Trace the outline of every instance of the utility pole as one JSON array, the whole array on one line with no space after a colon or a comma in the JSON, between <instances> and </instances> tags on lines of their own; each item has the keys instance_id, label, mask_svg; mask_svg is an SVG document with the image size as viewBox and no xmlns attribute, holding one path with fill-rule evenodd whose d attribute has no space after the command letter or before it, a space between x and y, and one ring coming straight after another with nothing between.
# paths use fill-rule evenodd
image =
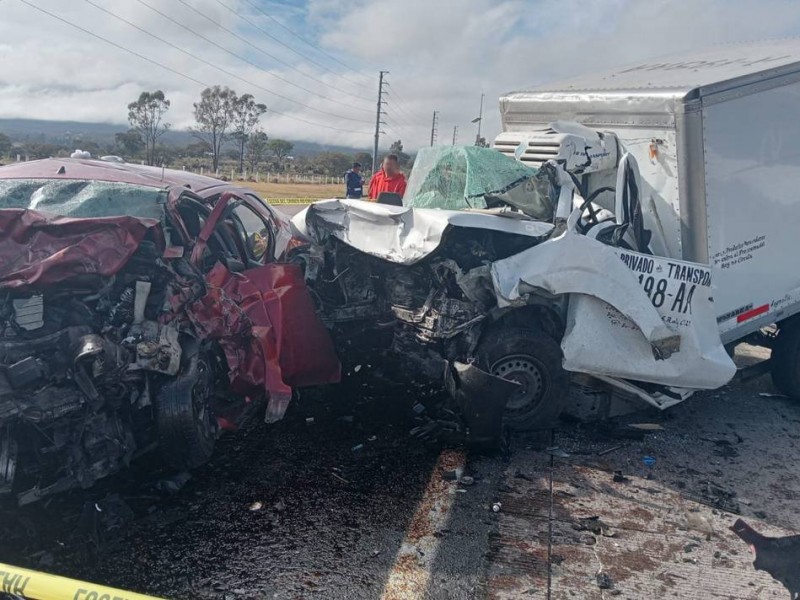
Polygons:
<instances>
[{"instance_id":1,"label":"utility pole","mask_svg":"<svg viewBox=\"0 0 800 600\"><path fill-rule=\"evenodd\" d=\"M458 129L458 125L455 125L453 131L453 138L452 145L455 146L456 144Z\"/></svg>"},{"instance_id":2,"label":"utility pole","mask_svg":"<svg viewBox=\"0 0 800 600\"><path fill-rule=\"evenodd\" d=\"M481 145L481 133L482 117L483 105L485 94L482 93L481 96L479 116L470 122L474 124L477 123L478 125L477 133L475 143L476 146Z\"/></svg>"},{"instance_id":3,"label":"utility pole","mask_svg":"<svg viewBox=\"0 0 800 600\"><path fill-rule=\"evenodd\" d=\"M481 138L482 112L485 94L483 92L481 95L480 107L478 121L478 129L476 139L476 145L480 144Z\"/></svg>"},{"instance_id":4,"label":"utility pole","mask_svg":"<svg viewBox=\"0 0 800 600\"><path fill-rule=\"evenodd\" d=\"M379 78L379 84L376 117L376 122L374 140L374 146L372 166L372 174L376 172L378 156L378 151L380 135L380 127L383 123L381 119L381 115L386 113L382 110L384 103L383 97L385 80L384 82L384 76L390 72L386 71L380 71Z\"/></svg>"},{"instance_id":5,"label":"utility pole","mask_svg":"<svg viewBox=\"0 0 800 600\"><path fill-rule=\"evenodd\" d=\"M438 118L438 111L434 110L433 113L431 132L431 136L430 145L433 146L436 140L438 131L437 132Z\"/></svg>"}]
</instances>

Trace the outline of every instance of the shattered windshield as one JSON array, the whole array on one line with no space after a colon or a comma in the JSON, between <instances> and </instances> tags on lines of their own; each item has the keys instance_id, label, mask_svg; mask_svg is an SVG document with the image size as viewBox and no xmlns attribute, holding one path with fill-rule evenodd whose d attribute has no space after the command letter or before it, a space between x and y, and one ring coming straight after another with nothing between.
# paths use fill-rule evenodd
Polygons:
<instances>
[{"instance_id":1,"label":"shattered windshield","mask_svg":"<svg viewBox=\"0 0 800 600\"><path fill-rule=\"evenodd\" d=\"M470 146L440 146L421 149L417 156L404 198L404 205L419 208L435 208L453 210L482 209L510 206L538 220L551 220L554 208L546 189L537 177L538 170L531 168L492 149Z\"/></svg>"},{"instance_id":2,"label":"shattered windshield","mask_svg":"<svg viewBox=\"0 0 800 600\"><path fill-rule=\"evenodd\" d=\"M76 180L28 179L0 180L0 209L17 208L32 209L74 218L126 216L159 219L163 216L163 208L167 195L166 190L152 187L116 182Z\"/></svg>"}]
</instances>

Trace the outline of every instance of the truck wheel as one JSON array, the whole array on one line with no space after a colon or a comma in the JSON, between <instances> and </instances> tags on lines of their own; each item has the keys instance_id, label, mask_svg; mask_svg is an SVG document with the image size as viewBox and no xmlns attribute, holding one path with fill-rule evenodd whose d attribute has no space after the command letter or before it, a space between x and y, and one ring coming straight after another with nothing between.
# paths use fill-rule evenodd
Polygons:
<instances>
[{"instance_id":1,"label":"truck wheel","mask_svg":"<svg viewBox=\"0 0 800 600\"><path fill-rule=\"evenodd\" d=\"M794 399L800 399L800 318L792 317L779 324L778 334L772 349L771 360L771 377L776 388L781 392Z\"/></svg>"},{"instance_id":2,"label":"truck wheel","mask_svg":"<svg viewBox=\"0 0 800 600\"><path fill-rule=\"evenodd\" d=\"M478 345L476 356L479 367L496 376L520 383L522 387L507 400L504 422L511 430L524 431L549 428L561 413L568 390L568 377L562 366L562 353L558 343L543 332L532 329L514 329L491 330Z\"/></svg>"},{"instance_id":3,"label":"truck wheel","mask_svg":"<svg viewBox=\"0 0 800 600\"><path fill-rule=\"evenodd\" d=\"M209 363L201 354L193 357L187 369L174 379L163 386L158 393L156 399L156 410L159 441L159 448L163 457L171 467L178 469L189 469L197 467L207 462L212 455L216 440L217 424L209 405L213 389L213 374Z\"/></svg>"}]
</instances>

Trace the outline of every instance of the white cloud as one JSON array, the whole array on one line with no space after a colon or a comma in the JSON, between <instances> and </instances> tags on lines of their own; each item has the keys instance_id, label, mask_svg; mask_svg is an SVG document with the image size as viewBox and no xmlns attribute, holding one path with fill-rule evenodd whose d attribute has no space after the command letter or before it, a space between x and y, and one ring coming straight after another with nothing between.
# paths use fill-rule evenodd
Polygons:
<instances>
[{"instance_id":1,"label":"white cloud","mask_svg":"<svg viewBox=\"0 0 800 600\"><path fill-rule=\"evenodd\" d=\"M309 36L321 35L317 43L348 64L357 65L366 76L349 73L345 79L297 55L306 55L340 73L342 66L308 47L252 8L247 0L185 0L192 6L310 77L281 65L176 1L143 0L230 51L264 68L259 70L162 18L137 1L91 0L148 31L235 75L231 77L117 20L85 2L54 0L30 0L32 3L205 84L229 85L241 93L250 92L272 109L297 118L345 130L335 131L268 112L264 126L274 136L370 147L378 69L390 70L387 141L401 137L409 148L427 143L432 110L440 110L440 139L450 139L454 124L460 127L459 140L472 141L481 90L486 93L484 132L490 139L500 129L495 99L505 91L665 54L702 48L717 43L800 34L800 9L795 0L580 0L356 0L307 0L305 5L259 1L263 8ZM192 123L192 105L203 86L162 69L44 15L17 0L0 0L0 116L113 122L124 125L127 104L143 89L163 89L172 102L170 120L180 129ZM273 42L222 6L232 7L297 50L293 52ZM308 106L298 106L258 88L267 88ZM271 76L269 72L311 91L303 91Z\"/></svg>"}]
</instances>

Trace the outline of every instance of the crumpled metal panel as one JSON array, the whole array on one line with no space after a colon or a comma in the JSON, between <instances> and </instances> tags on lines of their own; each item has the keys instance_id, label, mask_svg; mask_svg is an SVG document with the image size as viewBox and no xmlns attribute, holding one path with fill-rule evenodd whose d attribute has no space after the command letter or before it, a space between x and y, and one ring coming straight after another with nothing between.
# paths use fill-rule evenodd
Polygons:
<instances>
[{"instance_id":1,"label":"crumpled metal panel","mask_svg":"<svg viewBox=\"0 0 800 600\"><path fill-rule=\"evenodd\" d=\"M681 388L712 389L724 385L735 375L735 367L720 341L712 297L711 272L708 266L647 255L609 246L569 230L560 236L493 264L492 275L499 305L525 304L527 294L543 291L553 295L570 294L567 327L562 342L565 369L589 374L636 380Z\"/></svg>"},{"instance_id":2,"label":"crumpled metal panel","mask_svg":"<svg viewBox=\"0 0 800 600\"><path fill-rule=\"evenodd\" d=\"M159 221L124 216L101 218L64 218L26 209L7 209L0 212L0 287L15 288L56 284L79 275L91 274L110 276L116 273L127 263L149 231L154 231L157 240L161 240L160 230L156 229Z\"/></svg>"},{"instance_id":3,"label":"crumpled metal panel","mask_svg":"<svg viewBox=\"0 0 800 600\"><path fill-rule=\"evenodd\" d=\"M549 223L505 216L490 212L457 211L388 206L360 200L326 200L314 204L293 218L292 224L297 235L320 245L330 235L367 254L396 263L410 265L429 255L439 247L444 233L451 226L475 228L535 237L546 236L554 227Z\"/></svg>"},{"instance_id":4,"label":"crumpled metal panel","mask_svg":"<svg viewBox=\"0 0 800 600\"><path fill-rule=\"evenodd\" d=\"M234 274L218 263L206 276L207 293L187 308L187 314L201 338L217 340L226 354L232 391L250 396L265 390L269 394L268 421L277 420L282 417L291 398L292 388L338 382L340 377L340 366L329 334L315 314L312 301L299 266L286 264L272 264Z\"/></svg>"},{"instance_id":5,"label":"crumpled metal panel","mask_svg":"<svg viewBox=\"0 0 800 600\"><path fill-rule=\"evenodd\" d=\"M267 390L271 399L270 415L276 419L283 415L294 387L333 383L339 380L340 366L329 334L317 316L300 268L294 265L276 263L234 274L218 263L206 276L206 293L199 300L186 304L195 295L193 290L178 286L170 301L174 314L163 320L168 321L185 311L199 339L219 340L228 360L231 390L250 396ZM105 218L64 218L24 209L0 210L0 288L46 287L60 284L77 276L89 274L112 276L126 264L149 232L163 249L163 238L158 221L125 216Z\"/></svg>"}]
</instances>

